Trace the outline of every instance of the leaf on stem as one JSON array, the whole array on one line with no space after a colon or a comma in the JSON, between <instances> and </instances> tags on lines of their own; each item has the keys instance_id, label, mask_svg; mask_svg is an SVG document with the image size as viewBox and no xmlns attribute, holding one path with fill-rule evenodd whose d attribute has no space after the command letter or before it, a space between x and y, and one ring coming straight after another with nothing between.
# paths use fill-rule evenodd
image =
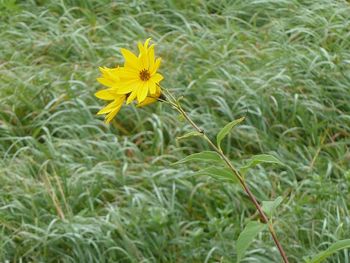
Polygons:
<instances>
[{"instance_id":1,"label":"leaf on stem","mask_svg":"<svg viewBox=\"0 0 350 263\"><path fill-rule=\"evenodd\" d=\"M202 136L203 134L199 132L195 131L190 131L192 132L189 132L181 136L176 138L176 140L180 140L185 139L191 137L198 136Z\"/></svg>"},{"instance_id":2,"label":"leaf on stem","mask_svg":"<svg viewBox=\"0 0 350 263\"><path fill-rule=\"evenodd\" d=\"M278 206L282 203L283 199L280 195L279 197L272 201L262 201L262 208L264 212L269 216L267 217L271 217Z\"/></svg>"},{"instance_id":3,"label":"leaf on stem","mask_svg":"<svg viewBox=\"0 0 350 263\"><path fill-rule=\"evenodd\" d=\"M235 120L229 123L223 128L220 131L217 135L217 145L221 150L221 142L229 133L235 126L242 122L245 118L246 117L242 117L242 118Z\"/></svg>"},{"instance_id":4,"label":"leaf on stem","mask_svg":"<svg viewBox=\"0 0 350 263\"><path fill-rule=\"evenodd\" d=\"M191 161L196 161L215 162L219 162L223 160L221 158L216 152L212 151L202 151L204 152L196 153L190 155L179 161L174 163L174 165L179 164L185 163Z\"/></svg>"},{"instance_id":5,"label":"leaf on stem","mask_svg":"<svg viewBox=\"0 0 350 263\"><path fill-rule=\"evenodd\" d=\"M213 178L223 182L237 183L239 182L237 178L232 172L229 168L212 166L201 170L196 173L196 174L201 175L207 175Z\"/></svg>"},{"instance_id":6,"label":"leaf on stem","mask_svg":"<svg viewBox=\"0 0 350 263\"><path fill-rule=\"evenodd\" d=\"M240 172L243 174L245 174L247 170L261 163L274 163L278 164L283 165L283 164L280 160L275 157L271 155L266 154L262 154L260 155L256 155L252 157L248 163L240 168Z\"/></svg>"},{"instance_id":7,"label":"leaf on stem","mask_svg":"<svg viewBox=\"0 0 350 263\"><path fill-rule=\"evenodd\" d=\"M236 244L237 254L237 263L242 259L246 251L255 238L258 234L259 233L267 227L267 225L259 222L257 221L250 221L246 226L239 236Z\"/></svg>"}]
</instances>

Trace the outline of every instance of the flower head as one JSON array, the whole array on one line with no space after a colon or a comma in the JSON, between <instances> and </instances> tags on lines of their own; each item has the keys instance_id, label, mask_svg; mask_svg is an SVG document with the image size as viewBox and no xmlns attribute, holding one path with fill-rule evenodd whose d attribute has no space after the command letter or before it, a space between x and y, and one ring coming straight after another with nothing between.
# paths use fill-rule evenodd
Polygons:
<instances>
[{"instance_id":1,"label":"flower head","mask_svg":"<svg viewBox=\"0 0 350 263\"><path fill-rule=\"evenodd\" d=\"M150 39L147 39L144 44L138 43L139 52L140 52L138 57L130 51L122 48L121 51L125 60L124 67L120 67L120 87L117 92L120 94L129 94L126 103L128 104L137 98L138 103L142 103L148 95L156 95L157 91L157 85L163 78L162 74L157 73L161 60L160 58L155 59L154 50L154 44L148 47Z\"/></svg>"},{"instance_id":2,"label":"flower head","mask_svg":"<svg viewBox=\"0 0 350 263\"><path fill-rule=\"evenodd\" d=\"M154 45L149 46L150 39L147 39L144 44L138 43L139 52L139 56L137 56L130 51L122 48L121 51L125 59L124 67L108 68L102 66L100 69L102 76L96 80L108 88L95 93L95 96L103 100L112 101L107 106L100 110L97 114L107 114L104 122L109 123L119 111L126 100L127 105L136 99L138 103L137 106L140 107L145 106L156 101L161 95L161 91L159 83L163 78L162 74L157 73L161 60L160 58L155 59L154 52Z\"/></svg>"}]
</instances>

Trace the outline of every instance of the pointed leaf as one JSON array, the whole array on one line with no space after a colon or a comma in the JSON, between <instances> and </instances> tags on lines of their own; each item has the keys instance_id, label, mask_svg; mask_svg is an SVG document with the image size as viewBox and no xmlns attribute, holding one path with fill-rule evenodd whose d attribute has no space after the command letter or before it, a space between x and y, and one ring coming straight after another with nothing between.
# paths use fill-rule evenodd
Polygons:
<instances>
[{"instance_id":1,"label":"pointed leaf","mask_svg":"<svg viewBox=\"0 0 350 263\"><path fill-rule=\"evenodd\" d=\"M262 208L265 213L270 217L271 217L277 207L282 203L283 199L281 196L279 196L273 201L263 201L262 204Z\"/></svg>"},{"instance_id":2,"label":"pointed leaf","mask_svg":"<svg viewBox=\"0 0 350 263\"><path fill-rule=\"evenodd\" d=\"M283 165L283 163L275 157L271 155L266 154L262 154L260 155L256 155L252 157L248 163L244 166L240 168L241 173L243 173L244 174L248 169L257 165L261 163L274 163L278 164Z\"/></svg>"},{"instance_id":3,"label":"pointed leaf","mask_svg":"<svg viewBox=\"0 0 350 263\"><path fill-rule=\"evenodd\" d=\"M176 140L180 140L195 136L202 136L203 134L199 132L195 131L191 131L191 132L185 134L181 136L176 138Z\"/></svg>"},{"instance_id":4,"label":"pointed leaf","mask_svg":"<svg viewBox=\"0 0 350 263\"><path fill-rule=\"evenodd\" d=\"M323 262L326 258L330 256L336 252L342 249L350 248L350 239L345 239L347 240L340 240L333 244L327 249L326 250L319 253L312 259L306 262L311 263L318 263Z\"/></svg>"},{"instance_id":5,"label":"pointed leaf","mask_svg":"<svg viewBox=\"0 0 350 263\"><path fill-rule=\"evenodd\" d=\"M242 259L246 251L257 235L260 232L265 229L267 225L261 223L257 221L252 221L248 223L244 229L240 234L238 238L236 246L237 252L237 263Z\"/></svg>"},{"instance_id":6,"label":"pointed leaf","mask_svg":"<svg viewBox=\"0 0 350 263\"><path fill-rule=\"evenodd\" d=\"M242 122L245 118L246 117L242 117L242 118L235 120L229 123L223 128L220 131L217 135L217 145L220 149L221 147L221 142L229 133L232 129L233 128L238 124Z\"/></svg>"},{"instance_id":7,"label":"pointed leaf","mask_svg":"<svg viewBox=\"0 0 350 263\"><path fill-rule=\"evenodd\" d=\"M204 152L197 153L190 155L179 161L175 163L174 164L174 165L184 163L191 161L196 161L217 162L222 161L220 157L216 152L212 151L202 151Z\"/></svg>"},{"instance_id":8,"label":"pointed leaf","mask_svg":"<svg viewBox=\"0 0 350 263\"><path fill-rule=\"evenodd\" d=\"M232 173L230 169L223 167L216 167L212 166L214 167L209 167L205 169L203 169L197 172L197 174L207 175L212 177L215 179L226 182L237 183L239 182L235 175Z\"/></svg>"}]
</instances>

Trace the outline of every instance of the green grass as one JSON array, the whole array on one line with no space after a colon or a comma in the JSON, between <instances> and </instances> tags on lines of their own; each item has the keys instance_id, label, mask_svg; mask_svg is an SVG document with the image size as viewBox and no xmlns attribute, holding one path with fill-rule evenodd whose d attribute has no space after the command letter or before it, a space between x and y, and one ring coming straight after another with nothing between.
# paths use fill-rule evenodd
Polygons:
<instances>
[{"instance_id":1,"label":"green grass","mask_svg":"<svg viewBox=\"0 0 350 263\"><path fill-rule=\"evenodd\" d=\"M223 149L236 164L254 154L267 153L276 155L286 166L259 166L247 176L249 184L259 200L270 200L280 195L285 198L275 217L276 230L291 262L302 262L303 257L313 255L339 240L350 237L350 35L350 2L321 0L313 1L229 0L187 1L77 1L22 1L0 0L0 262L152 262L236 262L235 241L249 218L255 218L255 210L240 188L194 174L203 165L196 163L174 166L170 165L190 153L210 149L199 138L180 142L174 139L192 129L171 108L161 103L145 108L124 107L110 126L103 125L103 118L94 115L104 104L92 95L103 87L94 80L99 76L98 66L114 66L123 62L118 48L125 47L135 50L135 44L149 37L157 44L156 53L164 59L160 70L165 77L163 84L179 96L184 96L183 104L195 121L213 138L220 128L233 119L246 116L244 124L238 127L223 144ZM268 233L263 233L254 241L243 262L280 262L280 257ZM350 263L350 251L344 250L329 258L329 262Z\"/></svg>"}]
</instances>

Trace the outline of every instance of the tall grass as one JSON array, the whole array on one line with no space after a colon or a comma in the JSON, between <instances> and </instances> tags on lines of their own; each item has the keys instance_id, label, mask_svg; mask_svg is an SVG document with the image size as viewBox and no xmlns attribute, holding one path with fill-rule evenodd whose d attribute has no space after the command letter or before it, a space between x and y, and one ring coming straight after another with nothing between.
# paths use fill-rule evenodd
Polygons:
<instances>
[{"instance_id":1,"label":"tall grass","mask_svg":"<svg viewBox=\"0 0 350 263\"><path fill-rule=\"evenodd\" d=\"M285 163L285 167L257 167L249 176L250 186L260 200L269 200L281 194L285 199L278 212L277 229L291 262L301 262L304 256L315 254L336 240L349 238L350 228L349 198L350 168L350 64L349 3L345 1L271 1L267 0L245 1L72 1L16 1L2 0L0 7L0 261L27 262L235 262L235 242L245 223L245 218L255 218L254 209L246 200L240 189L194 174L200 164L172 166L173 162L190 153L208 149L201 141L177 141L176 138L191 128L169 108L161 103L147 108L124 107L110 126L103 125L103 120L95 115L102 104L92 94L101 87L96 81L99 66L113 66L122 62L119 47L133 48L136 42L151 37L157 45L157 52L163 59L161 70L166 77L163 84L183 97L183 103L194 119L212 137L226 122L246 115L246 123L235 130L224 147L233 161L258 153L274 153ZM244 262L279 262L279 255L268 235L263 233L254 243ZM349 251L345 250L330 258L329 262L350 263Z\"/></svg>"}]
</instances>

